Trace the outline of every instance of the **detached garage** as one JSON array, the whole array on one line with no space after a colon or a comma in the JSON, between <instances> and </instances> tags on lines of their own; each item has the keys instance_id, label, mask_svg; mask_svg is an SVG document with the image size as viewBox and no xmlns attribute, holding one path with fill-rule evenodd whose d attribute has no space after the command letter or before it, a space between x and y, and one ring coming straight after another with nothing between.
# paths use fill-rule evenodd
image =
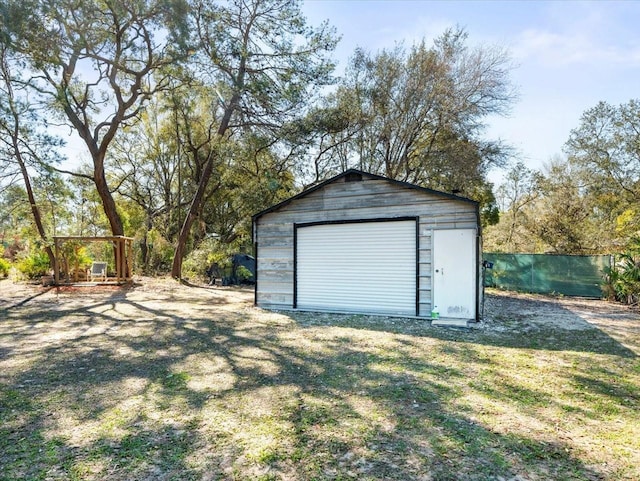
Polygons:
<instances>
[{"instance_id":1,"label":"detached garage","mask_svg":"<svg viewBox=\"0 0 640 481\"><path fill-rule=\"evenodd\" d=\"M256 255L256 304L264 308L392 315L411 317L429 317L435 305L442 318L476 320L480 311L481 290L479 257L478 253L480 228L478 204L472 200L355 170L349 170L255 215L253 219L253 232Z\"/></svg>"}]
</instances>

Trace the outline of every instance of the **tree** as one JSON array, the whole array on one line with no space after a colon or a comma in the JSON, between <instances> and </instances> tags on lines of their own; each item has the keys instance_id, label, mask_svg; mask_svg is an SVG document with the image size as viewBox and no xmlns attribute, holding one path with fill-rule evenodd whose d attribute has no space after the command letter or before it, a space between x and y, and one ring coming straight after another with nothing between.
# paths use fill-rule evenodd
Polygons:
<instances>
[{"instance_id":1,"label":"tree","mask_svg":"<svg viewBox=\"0 0 640 481\"><path fill-rule=\"evenodd\" d=\"M283 125L302 114L305 106L309 105L312 88L329 83L333 64L324 56L336 46L333 32L326 23L315 29L307 26L295 0L235 0L222 4L207 0L197 1L195 22L200 48L192 59L204 84L210 85L217 96L215 124L211 124L211 137L207 141L207 156L200 179L178 238L171 275L178 279L181 275L181 267L190 230L200 210L216 164L220 160L226 139L234 134L250 130L276 133Z\"/></svg>"},{"instance_id":2,"label":"tree","mask_svg":"<svg viewBox=\"0 0 640 481\"><path fill-rule=\"evenodd\" d=\"M567 153L575 159L579 164L589 168L595 173L602 177L603 182L609 181L612 188L627 195L636 202L640 201L640 100L630 100L628 103L615 107L603 102L588 110L581 116L581 125L572 131L566 146Z\"/></svg>"},{"instance_id":3,"label":"tree","mask_svg":"<svg viewBox=\"0 0 640 481\"><path fill-rule=\"evenodd\" d=\"M251 215L292 195L294 191L294 181L290 159L272 151L273 139L252 135L244 135L242 139L233 146L229 160L224 169L219 187L205 204L202 215L203 222L224 245L233 245L239 250L248 250L251 246Z\"/></svg>"},{"instance_id":4,"label":"tree","mask_svg":"<svg viewBox=\"0 0 640 481\"><path fill-rule=\"evenodd\" d=\"M354 100L351 92L340 85L336 91L325 96L319 105L309 110L304 118L291 123L283 128L284 141L291 147L291 155L301 159L295 166L296 171L304 186L308 187L321 181L345 171L350 167L352 154L351 145L362 128L365 121L362 116L354 106Z\"/></svg>"},{"instance_id":5,"label":"tree","mask_svg":"<svg viewBox=\"0 0 640 481\"><path fill-rule=\"evenodd\" d=\"M463 192L467 196L481 197L489 203L484 210L488 217L495 217L495 205L491 205L493 195L487 195L486 174L491 167L503 165L511 151L499 141L489 141L482 138L484 120L489 114L504 114L515 97L508 78L510 63L506 51L493 47L480 47L473 49L466 46L467 33L460 29L447 30L429 48L424 40L407 50L401 46L372 55L359 48L352 58L346 76L335 98L335 108L343 112L343 117L352 120L347 125L358 129L336 130L335 138L347 136L344 145L334 141L343 153L348 147L348 154L337 156L329 150L324 157L341 163L347 158L349 166L439 190ZM329 175L343 166L325 162Z\"/></svg>"},{"instance_id":6,"label":"tree","mask_svg":"<svg viewBox=\"0 0 640 481\"><path fill-rule=\"evenodd\" d=\"M109 156L110 161L114 168L112 172L113 184L117 186L117 193L124 200L119 203L121 208L128 204L135 204L143 216L135 233L140 239L141 260L145 273L150 269L150 232L155 229L168 241L172 241L179 230L179 220L183 217L182 212L186 204L179 199L182 187L182 172L184 160L181 156L175 132L179 127L179 123L165 105L167 97L171 98L176 92L169 92L150 101L135 125L124 128L116 138Z\"/></svg>"},{"instance_id":7,"label":"tree","mask_svg":"<svg viewBox=\"0 0 640 481\"><path fill-rule=\"evenodd\" d=\"M4 186L0 191L0 243L9 243L12 238L17 239L21 238L23 233L31 230L30 220L31 214L25 189L18 183ZM12 257L14 252L8 252Z\"/></svg>"},{"instance_id":8,"label":"tree","mask_svg":"<svg viewBox=\"0 0 640 481\"><path fill-rule=\"evenodd\" d=\"M560 159L556 159L547 166L545 175L537 181L537 187L540 191L540 197L536 200L534 208L525 219L525 228L545 246L545 251L549 250L557 254L589 254L598 253L599 236L595 235L596 227L593 223L592 208L582 186L582 180L579 170L570 162Z\"/></svg>"},{"instance_id":9,"label":"tree","mask_svg":"<svg viewBox=\"0 0 640 481\"><path fill-rule=\"evenodd\" d=\"M589 185L592 181L590 173L571 159L556 157L540 171L526 168L523 164L516 165L507 175L504 182L498 190L502 207L500 222L485 231L485 248L495 251L570 254L586 254L609 253L612 246L612 219L602 208L602 204Z\"/></svg>"},{"instance_id":10,"label":"tree","mask_svg":"<svg viewBox=\"0 0 640 481\"><path fill-rule=\"evenodd\" d=\"M588 172L588 181L585 187L596 204L597 212L609 226L610 244L612 249L619 250L629 243L633 237L639 234L638 225L640 221L640 100L631 100L616 107L602 101L582 115L580 126L572 131L565 148L574 163Z\"/></svg>"},{"instance_id":11,"label":"tree","mask_svg":"<svg viewBox=\"0 0 640 481\"><path fill-rule=\"evenodd\" d=\"M37 201L32 179L33 170L42 172L51 179L52 172L45 169L46 165L57 161L55 146L59 145L59 141L41 133L37 128L41 121L28 101L28 96L22 93L21 78L11 71L15 64L6 46L0 44L0 165L15 164L19 173L30 208L30 213L51 266L53 266L55 260L53 251L46 231L41 213L42 209ZM5 175L12 175L12 169L7 169Z\"/></svg>"},{"instance_id":12,"label":"tree","mask_svg":"<svg viewBox=\"0 0 640 481\"><path fill-rule=\"evenodd\" d=\"M484 234L485 242L485 247L491 251L522 252L532 251L535 243L526 229L527 217L532 207L542 194L540 187L543 177L539 171L527 168L522 162L519 162L509 170L497 191L498 201L501 213L497 224L487 229Z\"/></svg>"},{"instance_id":13,"label":"tree","mask_svg":"<svg viewBox=\"0 0 640 481\"><path fill-rule=\"evenodd\" d=\"M181 57L180 47L184 47L186 3L182 0L26 0L9 0L3 4L0 42L23 62L31 76L24 81L32 96L51 109L64 124L75 130L86 145L93 164L93 170L90 176L99 194L113 234L124 235L124 229L107 179L105 161L107 153L118 130L123 126L134 121L147 101L157 92L167 87L166 77L158 75L162 68L174 62Z\"/></svg>"}]
</instances>

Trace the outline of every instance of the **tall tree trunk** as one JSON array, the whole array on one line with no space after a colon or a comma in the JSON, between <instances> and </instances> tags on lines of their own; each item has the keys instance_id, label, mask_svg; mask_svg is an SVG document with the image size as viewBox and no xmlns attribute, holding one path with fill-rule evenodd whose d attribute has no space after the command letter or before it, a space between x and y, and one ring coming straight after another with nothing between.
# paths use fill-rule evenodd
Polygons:
<instances>
[{"instance_id":1,"label":"tall tree trunk","mask_svg":"<svg viewBox=\"0 0 640 481\"><path fill-rule=\"evenodd\" d=\"M171 274L173 278L181 279L182 262L184 257L186 245L193 223L197 217L197 213L201 204L213 170L214 161L217 159L217 153L212 153L209 157L206 163L197 189L180 232L174 255Z\"/></svg>"},{"instance_id":2,"label":"tall tree trunk","mask_svg":"<svg viewBox=\"0 0 640 481\"><path fill-rule=\"evenodd\" d=\"M213 171L214 163L218 158L217 152L212 152L206 162L195 194L181 229L174 254L171 274L174 279L181 279L182 275L182 263L184 256L187 242L193 222L197 219L197 214L200 209L206 189L208 185ZM240 95L236 92L225 109L224 114L218 129L216 139L221 139L226 133L234 110L240 99Z\"/></svg>"},{"instance_id":3,"label":"tall tree trunk","mask_svg":"<svg viewBox=\"0 0 640 481\"><path fill-rule=\"evenodd\" d=\"M10 81L11 77L8 64L5 61L5 52L3 48L1 53L2 57L1 62L2 75L7 93L10 112L12 117L12 125L4 125L11 135L11 146L22 175L31 210L38 233L43 242L45 251L49 259L50 266L53 268L55 263L55 256L48 240L38 205L37 205L30 178L20 145L20 116L18 111L14 102L14 97L13 88Z\"/></svg>"},{"instance_id":4,"label":"tall tree trunk","mask_svg":"<svg viewBox=\"0 0 640 481\"><path fill-rule=\"evenodd\" d=\"M30 180L30 178L21 154L14 142L15 153L19 164L32 213L39 235L43 242L45 251L49 259L50 265L53 269L55 261L55 257L52 249L48 242L48 239L42 221L41 215L35 198Z\"/></svg>"},{"instance_id":5,"label":"tall tree trunk","mask_svg":"<svg viewBox=\"0 0 640 481\"><path fill-rule=\"evenodd\" d=\"M108 186L103 165L103 159L94 159L95 170L94 168L94 182L98 193L101 199L104 211L111 227L112 235L116 236L120 236L124 235L124 229L122 221L118 212L116 206L113 196Z\"/></svg>"}]
</instances>

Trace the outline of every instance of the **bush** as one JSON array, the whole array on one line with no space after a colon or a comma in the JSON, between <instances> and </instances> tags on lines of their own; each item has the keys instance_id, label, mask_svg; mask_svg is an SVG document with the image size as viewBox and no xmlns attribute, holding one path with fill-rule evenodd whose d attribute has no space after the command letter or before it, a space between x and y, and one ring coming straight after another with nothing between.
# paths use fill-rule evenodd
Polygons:
<instances>
[{"instance_id":1,"label":"bush","mask_svg":"<svg viewBox=\"0 0 640 481\"><path fill-rule=\"evenodd\" d=\"M616 256L615 262L613 266L606 270L605 278L606 280L605 291L609 299L632 305L640 303L640 239L634 238L627 252Z\"/></svg>"},{"instance_id":2,"label":"bush","mask_svg":"<svg viewBox=\"0 0 640 481\"><path fill-rule=\"evenodd\" d=\"M174 251L174 246L155 230L148 231L147 243L148 251L147 265L142 265L142 268L145 269L145 273L156 274L154 275L168 273L171 269Z\"/></svg>"},{"instance_id":3,"label":"bush","mask_svg":"<svg viewBox=\"0 0 640 481\"><path fill-rule=\"evenodd\" d=\"M207 269L211 263L211 252L215 245L215 241L207 239L200 244L198 248L190 252L185 258L182 265L182 275L187 279L194 279L200 281L204 280Z\"/></svg>"},{"instance_id":4,"label":"bush","mask_svg":"<svg viewBox=\"0 0 640 481\"><path fill-rule=\"evenodd\" d=\"M61 250L61 262L66 262L70 269L71 268L77 265L82 269L86 269L92 264L92 259L87 250L87 247L79 241L68 241L63 244Z\"/></svg>"},{"instance_id":5,"label":"bush","mask_svg":"<svg viewBox=\"0 0 640 481\"><path fill-rule=\"evenodd\" d=\"M43 252L36 252L19 260L16 265L17 269L30 279L36 279L41 276L46 275L50 273L50 268L49 257Z\"/></svg>"},{"instance_id":6,"label":"bush","mask_svg":"<svg viewBox=\"0 0 640 481\"><path fill-rule=\"evenodd\" d=\"M8 275L10 267L10 262L3 258L0 258L0 278L6 278Z\"/></svg>"},{"instance_id":7,"label":"bush","mask_svg":"<svg viewBox=\"0 0 640 481\"><path fill-rule=\"evenodd\" d=\"M236 271L236 275L238 279L239 282L241 282L253 280L253 275L251 271L249 269L242 265L241 265L237 267Z\"/></svg>"},{"instance_id":8,"label":"bush","mask_svg":"<svg viewBox=\"0 0 640 481\"><path fill-rule=\"evenodd\" d=\"M232 275L232 264L231 255L238 251L234 245L222 244L219 240L213 239L205 239L200 245L186 256L182 266L182 273L185 278L201 281L205 280L207 276L207 271L212 264L216 264L222 277L228 277ZM245 278L251 278L251 273L248 272L249 276Z\"/></svg>"}]
</instances>

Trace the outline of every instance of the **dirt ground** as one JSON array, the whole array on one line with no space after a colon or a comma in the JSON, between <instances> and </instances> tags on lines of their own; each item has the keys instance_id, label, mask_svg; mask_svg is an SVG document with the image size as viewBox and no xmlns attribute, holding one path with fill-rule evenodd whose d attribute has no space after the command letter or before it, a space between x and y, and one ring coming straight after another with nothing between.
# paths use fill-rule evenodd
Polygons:
<instances>
[{"instance_id":1,"label":"dirt ground","mask_svg":"<svg viewBox=\"0 0 640 481\"><path fill-rule=\"evenodd\" d=\"M170 301L174 307L183 310L190 310L190 305L182 306L177 301L188 302L193 299L199 299L205 302L214 298L217 304L223 301L235 307L239 304L251 304L253 300L253 288L239 288L181 285L168 278L140 278L135 279L133 285L129 286L102 285L98 286L74 286L44 287L35 283L19 282L15 283L8 279L0 280L0 310L25 305L33 306L57 303L73 304L89 306L91 300L100 301L106 299L126 299L136 301L144 301L152 307L154 303L161 304Z\"/></svg>"},{"instance_id":2,"label":"dirt ground","mask_svg":"<svg viewBox=\"0 0 640 481\"><path fill-rule=\"evenodd\" d=\"M545 296L488 289L486 293L483 320L475 328L490 331L502 332L517 329L521 331L544 328L553 328L572 331L599 328L607 329L624 339L632 337L631 333L640 330L640 312L636 309L603 300L593 299ZM239 306L250 307L253 302L253 288L244 288L179 285L170 279L137 278L133 286L56 287L44 287L34 283L19 282L15 283L8 279L0 280L0 310L21 305L48 305L55 301L86 306L89 300L100 300L106 297L113 299L118 297L136 301L143 301L152 308L154 303L163 304L167 301L190 300L196 297L204 302L208 299L225 302L231 311L236 310ZM172 302L172 308L187 312L192 306Z\"/></svg>"},{"instance_id":3,"label":"dirt ground","mask_svg":"<svg viewBox=\"0 0 640 481\"><path fill-rule=\"evenodd\" d=\"M639 473L638 383L640 347L640 314L634 309L600 300L552 297L487 290L482 322L467 330L431 327L428 321L370 316L268 312L253 306L253 289L181 285L170 279L138 278L132 287L50 287L0 280L0 389L0 453L1 479L149 480L258 479L474 480L636 480Z\"/></svg>"},{"instance_id":4,"label":"dirt ground","mask_svg":"<svg viewBox=\"0 0 640 481\"><path fill-rule=\"evenodd\" d=\"M496 334L516 331L522 333L549 329L573 332L594 329L601 330L627 348L640 356L640 313L638 309L598 299L556 297L487 289L481 322L473 325L474 329ZM38 284L22 282L15 283L8 279L0 280L0 321L6 308L22 306L33 308L52 306L59 304L80 309L105 299L142 302L150 310L162 310L169 302L173 315L185 315L194 310L194 303L203 305L214 303L217 309L235 313L253 309L253 288L216 287L178 284L171 279L138 277L132 286L58 287L44 287ZM392 325L397 322L395 318L375 317L375 322ZM321 319L331 314L314 314Z\"/></svg>"},{"instance_id":5,"label":"dirt ground","mask_svg":"<svg viewBox=\"0 0 640 481\"><path fill-rule=\"evenodd\" d=\"M491 289L487 291L485 301L484 320L481 327L490 331L500 331L517 330L524 333L538 329L556 329L562 331L575 331L599 329L611 336L627 348L640 355L640 345L637 341L640 333L640 312L635 308L603 300L595 299L544 296L542 295L500 291Z\"/></svg>"}]
</instances>

